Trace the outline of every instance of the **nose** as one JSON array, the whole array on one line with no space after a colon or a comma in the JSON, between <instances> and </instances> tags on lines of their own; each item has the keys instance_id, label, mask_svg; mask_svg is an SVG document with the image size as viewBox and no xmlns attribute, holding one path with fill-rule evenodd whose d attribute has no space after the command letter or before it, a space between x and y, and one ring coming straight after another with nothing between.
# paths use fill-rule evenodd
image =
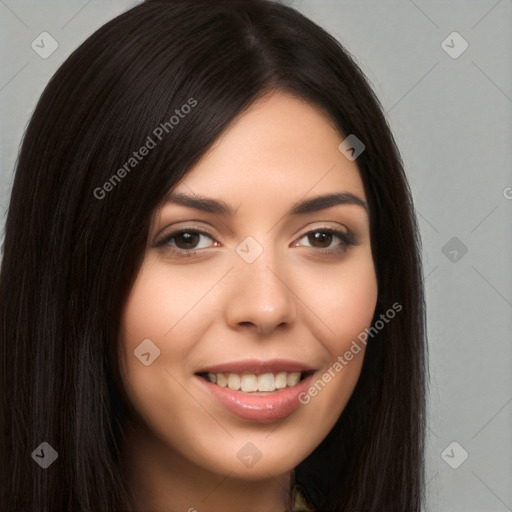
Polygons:
<instances>
[{"instance_id":1,"label":"nose","mask_svg":"<svg viewBox=\"0 0 512 512\"><path fill-rule=\"evenodd\" d=\"M296 318L296 297L292 290L288 272L283 272L281 266L267 249L254 262L248 263L242 260L236 262L235 267L230 274L231 284L229 288L229 296L225 307L226 321L231 328L238 330L242 327L254 330L263 335L269 335L279 327L283 328L290 327Z\"/></svg>"}]
</instances>

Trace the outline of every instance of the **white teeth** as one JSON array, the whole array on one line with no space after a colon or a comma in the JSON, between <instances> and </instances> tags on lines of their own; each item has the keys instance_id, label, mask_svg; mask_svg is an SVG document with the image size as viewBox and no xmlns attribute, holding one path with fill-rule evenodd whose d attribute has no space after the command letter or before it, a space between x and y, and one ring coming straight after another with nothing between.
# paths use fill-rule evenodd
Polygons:
<instances>
[{"instance_id":1,"label":"white teeth","mask_svg":"<svg viewBox=\"0 0 512 512\"><path fill-rule=\"evenodd\" d=\"M258 380L256 375L252 374L243 374L241 378L241 390L244 392L253 392L258 391Z\"/></svg>"},{"instance_id":2,"label":"white teeth","mask_svg":"<svg viewBox=\"0 0 512 512\"><path fill-rule=\"evenodd\" d=\"M287 375L287 386L293 386L297 384L300 380L300 377L301 373L299 372L292 372Z\"/></svg>"},{"instance_id":3,"label":"white teeth","mask_svg":"<svg viewBox=\"0 0 512 512\"><path fill-rule=\"evenodd\" d=\"M257 392L272 392L289 387L294 386L300 382L301 372L279 372L275 374L269 372L258 375L254 374L220 373L208 373L206 376L207 380L221 387L227 387L232 390L236 391L240 391L248 393Z\"/></svg>"},{"instance_id":4,"label":"white teeth","mask_svg":"<svg viewBox=\"0 0 512 512\"><path fill-rule=\"evenodd\" d=\"M217 376L216 380L216 384L222 387L226 387L227 385L227 381L224 375L225 374L219 373L215 375Z\"/></svg>"},{"instance_id":5,"label":"white teeth","mask_svg":"<svg viewBox=\"0 0 512 512\"><path fill-rule=\"evenodd\" d=\"M228 376L227 383L228 388L234 390L239 390L241 386L241 381L239 375L237 374L230 373Z\"/></svg>"},{"instance_id":6,"label":"white teeth","mask_svg":"<svg viewBox=\"0 0 512 512\"><path fill-rule=\"evenodd\" d=\"M264 392L270 392L275 390L274 377L272 373L264 373L266 374L261 374L258 378L258 390Z\"/></svg>"},{"instance_id":7,"label":"white teeth","mask_svg":"<svg viewBox=\"0 0 512 512\"><path fill-rule=\"evenodd\" d=\"M279 372L275 377L274 381L276 390L277 389L281 389L286 387L287 383L287 376L286 372Z\"/></svg>"}]
</instances>

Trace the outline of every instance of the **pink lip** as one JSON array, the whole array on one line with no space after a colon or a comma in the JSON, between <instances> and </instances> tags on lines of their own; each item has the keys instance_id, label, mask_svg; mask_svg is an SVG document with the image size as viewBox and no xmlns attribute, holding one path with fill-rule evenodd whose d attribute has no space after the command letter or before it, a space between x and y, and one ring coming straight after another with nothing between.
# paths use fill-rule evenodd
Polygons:
<instances>
[{"instance_id":1,"label":"pink lip","mask_svg":"<svg viewBox=\"0 0 512 512\"><path fill-rule=\"evenodd\" d=\"M245 359L247 360L236 361L209 366L201 369L197 373L250 373L259 374L269 372L281 372L279 371L292 372L296 371L303 372L315 371L315 369L305 364L291 360L285 359L274 359L265 361L260 359Z\"/></svg>"},{"instance_id":2,"label":"pink lip","mask_svg":"<svg viewBox=\"0 0 512 512\"><path fill-rule=\"evenodd\" d=\"M196 376L199 380L213 396L231 412L241 418L246 420L265 423L281 420L293 413L301 404L298 398L299 394L307 390L314 375L309 373L304 379L294 386L281 389L281 390L258 395L251 395L239 391L235 391L225 387L221 387L208 381L204 377ZM215 372L221 373L221 371L215 370ZM301 371L299 370L288 370L291 371Z\"/></svg>"}]
</instances>

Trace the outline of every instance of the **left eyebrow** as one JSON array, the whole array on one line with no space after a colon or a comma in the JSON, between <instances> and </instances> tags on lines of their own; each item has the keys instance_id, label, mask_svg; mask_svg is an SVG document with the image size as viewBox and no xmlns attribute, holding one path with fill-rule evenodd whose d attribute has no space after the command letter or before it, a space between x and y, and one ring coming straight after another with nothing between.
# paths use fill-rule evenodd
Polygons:
<instances>
[{"instance_id":1,"label":"left eyebrow","mask_svg":"<svg viewBox=\"0 0 512 512\"><path fill-rule=\"evenodd\" d=\"M359 197L349 192L343 192L317 196L296 202L290 210L289 215L300 215L314 212L329 208L338 205L356 205L364 208L368 213L368 207L366 202ZM222 215L226 217L233 217L236 211L229 205L223 201L196 195L191 196L181 193L174 193L169 195L165 202L172 203L214 214Z\"/></svg>"},{"instance_id":2,"label":"left eyebrow","mask_svg":"<svg viewBox=\"0 0 512 512\"><path fill-rule=\"evenodd\" d=\"M359 197L349 192L345 192L341 193L336 193L313 197L296 203L290 212L290 215L299 215L319 211L337 205L358 205L368 211L367 203Z\"/></svg>"}]
</instances>

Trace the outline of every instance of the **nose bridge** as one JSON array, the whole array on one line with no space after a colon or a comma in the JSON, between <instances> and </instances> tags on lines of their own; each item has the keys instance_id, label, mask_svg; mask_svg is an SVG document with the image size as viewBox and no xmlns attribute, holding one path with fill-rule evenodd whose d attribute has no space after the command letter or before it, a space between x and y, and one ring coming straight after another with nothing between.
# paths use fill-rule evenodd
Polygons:
<instances>
[{"instance_id":1,"label":"nose bridge","mask_svg":"<svg viewBox=\"0 0 512 512\"><path fill-rule=\"evenodd\" d=\"M228 320L231 324L252 323L262 330L268 331L283 323L289 323L295 318L296 310L294 297L286 282L286 274L284 262L278 260L279 256L278 251L268 243L264 244L251 237L247 237L236 248L237 257L233 274L234 288L227 310L230 311Z\"/></svg>"}]
</instances>

